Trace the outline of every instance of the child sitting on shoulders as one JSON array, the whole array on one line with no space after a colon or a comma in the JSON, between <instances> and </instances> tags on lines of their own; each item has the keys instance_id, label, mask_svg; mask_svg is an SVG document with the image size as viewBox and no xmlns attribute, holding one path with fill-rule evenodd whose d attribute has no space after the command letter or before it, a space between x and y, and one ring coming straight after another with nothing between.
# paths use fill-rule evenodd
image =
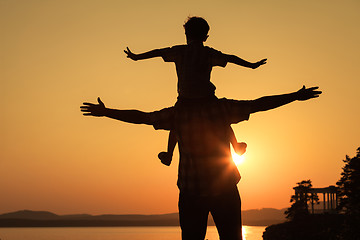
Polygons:
<instances>
[{"instance_id":1,"label":"child sitting on shoulders","mask_svg":"<svg viewBox=\"0 0 360 240\"><path fill-rule=\"evenodd\" d=\"M175 63L178 80L178 98L176 105L181 104L182 101L196 101L216 98L215 93L216 87L211 83L210 78L212 67L217 66L225 67L228 62L249 68L255 69L266 63L267 59L263 59L254 63L249 62L234 55L225 54L208 46L204 46L204 42L207 40L210 27L205 19L198 17L190 17L184 25L187 44L170 47L166 48L156 49L140 54L135 54L128 48L124 51L127 55L127 57L135 61L145 59L157 57L162 57L165 62L173 62ZM170 131L168 142L168 147L167 152L161 152L158 156L164 165L170 165L173 153L177 140L174 133ZM238 143L231 127L229 125L229 141L233 146L234 150L240 155L244 153L246 149L246 143Z\"/></svg>"}]
</instances>

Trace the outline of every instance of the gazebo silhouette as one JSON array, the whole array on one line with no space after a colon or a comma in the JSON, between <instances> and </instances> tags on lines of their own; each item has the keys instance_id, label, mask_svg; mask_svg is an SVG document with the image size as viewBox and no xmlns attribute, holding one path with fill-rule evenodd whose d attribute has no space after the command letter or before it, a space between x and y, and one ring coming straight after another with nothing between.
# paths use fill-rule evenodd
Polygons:
<instances>
[{"instance_id":1,"label":"gazebo silhouette","mask_svg":"<svg viewBox=\"0 0 360 240\"><path fill-rule=\"evenodd\" d=\"M322 213L336 213L336 209L338 205L338 188L332 185L331 186L322 188L311 188L307 191L312 194L323 194L323 206ZM292 188L295 190L295 195L299 195L303 194L302 189L302 188L297 187ZM315 213L314 204L314 199L312 196L311 201L311 213L313 214Z\"/></svg>"}]
</instances>

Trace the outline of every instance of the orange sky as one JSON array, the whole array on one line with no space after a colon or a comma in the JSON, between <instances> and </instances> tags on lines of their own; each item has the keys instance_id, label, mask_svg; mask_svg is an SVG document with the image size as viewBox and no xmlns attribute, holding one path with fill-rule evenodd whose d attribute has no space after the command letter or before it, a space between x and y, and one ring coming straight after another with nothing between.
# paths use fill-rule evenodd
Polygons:
<instances>
[{"instance_id":1,"label":"orange sky","mask_svg":"<svg viewBox=\"0 0 360 240\"><path fill-rule=\"evenodd\" d=\"M293 185L302 180L311 179L317 188L335 184L339 178L345 155L353 156L360 145L359 75L360 1L350 0L289 1L285 0L265 1L151 1L85 0L67 1L17 0L0 0L1 37L0 42L0 106L1 110L0 141L0 213L25 209L50 211L60 214L83 213L97 214L108 213L120 214L131 213L165 213L177 211L178 190L176 186L178 153L170 167L163 166L157 158L157 153L166 149L167 131L155 131L149 126L127 124L108 119L82 117L79 107L83 101L95 101L99 95L107 106L115 108L133 108L149 111L173 105L176 100L176 76L173 64L156 59L134 62L127 59L123 51L127 45L135 52L185 43L182 25L188 15L203 16L210 24L210 36L206 44L224 52L252 61L268 58L268 64L256 70L252 70L229 64L226 68L214 68L211 81L217 86L216 96L238 99L253 99L266 95L285 93L297 90L303 85L320 87L323 93L320 98L306 102L297 102L272 111L254 114L248 121L233 126L238 139L248 144L245 162L238 166L243 177L239 185L244 209L268 207L280 208L288 207Z\"/></svg>"}]
</instances>

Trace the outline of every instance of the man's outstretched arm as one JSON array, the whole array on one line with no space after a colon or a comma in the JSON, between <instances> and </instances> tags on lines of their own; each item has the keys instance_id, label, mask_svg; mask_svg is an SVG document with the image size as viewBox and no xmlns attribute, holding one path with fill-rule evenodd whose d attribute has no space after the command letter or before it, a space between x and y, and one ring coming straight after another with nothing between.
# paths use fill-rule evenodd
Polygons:
<instances>
[{"instance_id":1,"label":"man's outstretched arm","mask_svg":"<svg viewBox=\"0 0 360 240\"><path fill-rule=\"evenodd\" d=\"M87 116L106 117L118 120L129 123L138 124L145 124L150 125L152 124L149 113L144 112L136 110L121 110L106 108L104 104L101 100L102 99L98 98L98 104L96 104L85 102L82 104L84 105L80 107L83 114L83 115Z\"/></svg>"},{"instance_id":2,"label":"man's outstretched arm","mask_svg":"<svg viewBox=\"0 0 360 240\"><path fill-rule=\"evenodd\" d=\"M304 85L301 89L295 92L287 94L268 96L262 97L258 99L252 101L251 108L251 113L253 113L261 111L265 111L279 107L285 105L294 101L305 101L310 99L319 97L319 95L323 92L316 90L319 88L317 87L305 88L305 86Z\"/></svg>"}]
</instances>

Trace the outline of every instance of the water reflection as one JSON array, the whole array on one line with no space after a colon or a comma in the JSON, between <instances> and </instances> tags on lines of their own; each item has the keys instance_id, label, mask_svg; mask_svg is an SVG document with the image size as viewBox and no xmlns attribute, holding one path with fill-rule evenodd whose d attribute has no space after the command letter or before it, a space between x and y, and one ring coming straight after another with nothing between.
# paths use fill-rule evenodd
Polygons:
<instances>
[{"instance_id":1,"label":"water reflection","mask_svg":"<svg viewBox=\"0 0 360 240\"><path fill-rule=\"evenodd\" d=\"M181 240L181 232L180 227L95 227L93 228L89 227L85 228L79 227L69 228L65 227L51 228L43 228L0 228L0 240L7 240L54 240L100 240L145 240L143 239L152 240L165 240L169 239L176 240ZM243 226L243 240L261 240L265 227ZM207 230L206 239L211 240L220 240L215 226L209 226Z\"/></svg>"}]
</instances>

